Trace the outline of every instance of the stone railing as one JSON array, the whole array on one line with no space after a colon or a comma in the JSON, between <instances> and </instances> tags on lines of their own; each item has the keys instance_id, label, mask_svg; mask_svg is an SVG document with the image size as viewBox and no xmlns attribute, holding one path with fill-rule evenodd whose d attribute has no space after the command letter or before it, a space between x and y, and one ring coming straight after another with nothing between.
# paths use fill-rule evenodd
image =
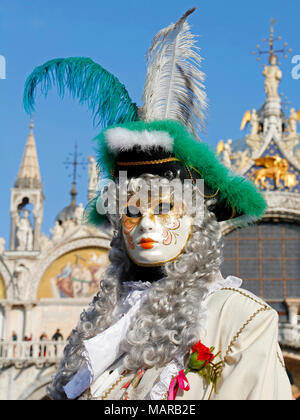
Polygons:
<instances>
[{"instance_id":1,"label":"stone railing","mask_svg":"<svg viewBox=\"0 0 300 420\"><path fill-rule=\"evenodd\" d=\"M0 341L0 368L7 367L13 365L17 368L21 368L32 365L35 365L39 368L56 364L58 364L63 355L63 351L67 343L64 341ZM300 325L296 326L289 324L279 324L279 341L282 346L291 347L300 351Z\"/></svg>"},{"instance_id":2,"label":"stone railing","mask_svg":"<svg viewBox=\"0 0 300 420\"><path fill-rule=\"evenodd\" d=\"M18 368L22 368L31 365L35 365L40 368L54 364L58 364L63 355L63 350L67 343L63 341L26 341L22 342L14 341L0 341L0 368L1 368L13 365Z\"/></svg>"},{"instance_id":3,"label":"stone railing","mask_svg":"<svg viewBox=\"0 0 300 420\"><path fill-rule=\"evenodd\" d=\"M281 345L291 347L298 350L300 349L300 325L296 326L291 324L280 324L279 329L279 341Z\"/></svg>"}]
</instances>

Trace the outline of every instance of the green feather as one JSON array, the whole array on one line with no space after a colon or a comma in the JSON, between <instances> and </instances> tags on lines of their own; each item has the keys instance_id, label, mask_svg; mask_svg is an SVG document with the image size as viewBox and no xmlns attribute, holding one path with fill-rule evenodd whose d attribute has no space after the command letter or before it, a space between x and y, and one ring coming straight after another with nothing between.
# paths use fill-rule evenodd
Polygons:
<instances>
[{"instance_id":1,"label":"green feather","mask_svg":"<svg viewBox=\"0 0 300 420\"><path fill-rule=\"evenodd\" d=\"M138 120L138 108L136 104L132 102L124 85L121 84L117 78L102 67L89 58L81 57L73 57L69 58L60 58L51 60L36 68L27 79L24 91L24 107L27 113L32 113L34 110L37 86L39 86L42 95L47 96L48 92L56 82L59 95L62 99L68 89L73 98L77 98L81 104L86 103L93 114L94 124L100 124L105 127L115 124Z\"/></svg>"},{"instance_id":2,"label":"green feather","mask_svg":"<svg viewBox=\"0 0 300 420\"><path fill-rule=\"evenodd\" d=\"M84 216L84 223L89 224L96 226L99 226L103 224L107 220L105 215L102 215L97 212L97 208L96 208L98 197L96 197L89 202L85 209Z\"/></svg>"},{"instance_id":3,"label":"green feather","mask_svg":"<svg viewBox=\"0 0 300 420\"><path fill-rule=\"evenodd\" d=\"M103 130L99 135L94 138L94 142L96 143L96 149L98 165L100 170L101 178L111 178L112 173L115 165L115 160L114 156L109 150L105 141L105 134L106 130Z\"/></svg>"}]
</instances>

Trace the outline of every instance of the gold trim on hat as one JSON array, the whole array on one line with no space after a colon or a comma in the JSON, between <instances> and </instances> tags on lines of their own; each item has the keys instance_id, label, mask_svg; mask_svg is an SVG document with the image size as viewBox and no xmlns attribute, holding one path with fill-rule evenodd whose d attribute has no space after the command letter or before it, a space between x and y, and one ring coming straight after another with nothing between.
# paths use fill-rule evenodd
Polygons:
<instances>
[{"instance_id":1,"label":"gold trim on hat","mask_svg":"<svg viewBox=\"0 0 300 420\"><path fill-rule=\"evenodd\" d=\"M117 165L120 166L134 166L145 165L158 164L162 164L168 162L176 161L180 161L179 159L175 158L165 158L165 159L146 161L128 162L117 162Z\"/></svg>"}]
</instances>

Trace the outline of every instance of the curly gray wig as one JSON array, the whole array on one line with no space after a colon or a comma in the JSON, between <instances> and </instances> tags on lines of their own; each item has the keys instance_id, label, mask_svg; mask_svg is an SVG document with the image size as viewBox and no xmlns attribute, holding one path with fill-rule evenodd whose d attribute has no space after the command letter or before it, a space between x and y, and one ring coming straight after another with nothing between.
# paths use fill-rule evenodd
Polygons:
<instances>
[{"instance_id":1,"label":"curly gray wig","mask_svg":"<svg viewBox=\"0 0 300 420\"><path fill-rule=\"evenodd\" d=\"M132 371L142 367L162 366L171 361L179 353L188 351L200 338L204 331L199 331L200 320L205 316L205 309L201 303L209 286L215 279L222 263L222 250L223 244L220 226L210 208L214 204L213 200L206 200L202 211L195 210L191 236L185 248L178 258L164 266L165 276L158 282L154 282L142 306L130 328L124 341L121 346L125 352L125 366ZM121 229L120 217L114 217L111 221L115 230L109 254L110 264L101 282L98 294L94 298L89 309L81 314L77 328L72 332L57 374L48 388L48 393L52 399L67 399L63 388L86 361L84 355L84 345L83 341L91 338L103 331L115 322L114 311L124 292L124 282L144 280L136 277L136 270L134 264L127 255ZM196 190L192 193L197 194Z\"/></svg>"}]
</instances>

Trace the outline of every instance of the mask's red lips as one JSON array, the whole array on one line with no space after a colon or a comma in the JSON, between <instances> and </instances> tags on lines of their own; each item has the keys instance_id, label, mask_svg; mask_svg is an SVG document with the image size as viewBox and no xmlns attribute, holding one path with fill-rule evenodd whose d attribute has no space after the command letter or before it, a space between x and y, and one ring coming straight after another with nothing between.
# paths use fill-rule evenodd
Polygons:
<instances>
[{"instance_id":1,"label":"mask's red lips","mask_svg":"<svg viewBox=\"0 0 300 420\"><path fill-rule=\"evenodd\" d=\"M140 244L142 248L147 249L152 249L154 245L157 241L152 240L154 239L148 238L142 238Z\"/></svg>"}]
</instances>

